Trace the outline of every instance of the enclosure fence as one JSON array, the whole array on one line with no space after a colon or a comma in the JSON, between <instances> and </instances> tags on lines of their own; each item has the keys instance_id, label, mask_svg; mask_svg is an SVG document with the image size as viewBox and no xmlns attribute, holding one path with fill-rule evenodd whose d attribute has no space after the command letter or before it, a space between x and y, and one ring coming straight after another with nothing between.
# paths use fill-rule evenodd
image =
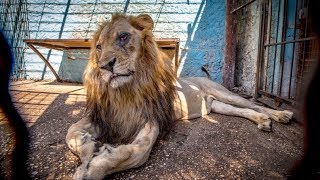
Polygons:
<instances>
[{"instance_id":1,"label":"enclosure fence","mask_svg":"<svg viewBox=\"0 0 320 180\"><path fill-rule=\"evenodd\" d=\"M15 61L12 73L12 80L22 79L26 78L26 72L24 54L25 54L26 46L22 39L29 38L29 33L28 28L29 30L28 20L27 5L26 0L3 0L0 4L0 29L4 34L7 38L8 42L12 49L12 51Z\"/></svg>"},{"instance_id":2,"label":"enclosure fence","mask_svg":"<svg viewBox=\"0 0 320 180\"><path fill-rule=\"evenodd\" d=\"M257 96L264 96L275 100L275 105L279 106L284 102L290 104L296 104L299 99L301 92L307 84L307 77L317 59L319 52L319 48L316 37L311 28L311 21L309 15L309 0L236 0L234 11L238 17L237 21L238 27L237 32L242 29L245 29L245 24L251 17L246 8L254 2L259 3L259 11L260 17L258 54L257 60L258 64L257 69L256 87Z\"/></svg>"}]
</instances>

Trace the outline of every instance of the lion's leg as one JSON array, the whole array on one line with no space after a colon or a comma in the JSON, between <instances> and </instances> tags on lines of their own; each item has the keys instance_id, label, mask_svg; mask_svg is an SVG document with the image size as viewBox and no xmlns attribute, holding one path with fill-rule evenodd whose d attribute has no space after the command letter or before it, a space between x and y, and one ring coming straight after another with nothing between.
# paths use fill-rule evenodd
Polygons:
<instances>
[{"instance_id":1,"label":"lion's leg","mask_svg":"<svg viewBox=\"0 0 320 180\"><path fill-rule=\"evenodd\" d=\"M106 144L100 149L101 151L98 155L92 158L92 161L88 165L87 169L81 169L87 172L78 172L74 175L74 179L88 178L89 179L103 179L106 175L110 174L127 169L138 167L144 163L145 163L148 158L152 148L156 140L159 133L159 126L155 123L147 122L144 127L139 133L135 139L131 144L121 145L117 147L112 147Z\"/></svg>"},{"instance_id":2,"label":"lion's leg","mask_svg":"<svg viewBox=\"0 0 320 180\"><path fill-rule=\"evenodd\" d=\"M217 113L227 115L237 116L246 118L258 124L258 128L262 130L269 131L271 130L271 122L267 115L255 111L251 109L245 108L241 108L235 107L231 105L215 100L213 100L211 104L211 111Z\"/></svg>"},{"instance_id":3,"label":"lion's leg","mask_svg":"<svg viewBox=\"0 0 320 180\"><path fill-rule=\"evenodd\" d=\"M95 140L98 132L96 132L97 130L93 125L88 118L85 117L76 123L75 123L69 127L66 137L66 142L71 151L79 156L83 165L89 163L95 152L98 151L98 147L102 144L96 141Z\"/></svg>"},{"instance_id":4,"label":"lion's leg","mask_svg":"<svg viewBox=\"0 0 320 180\"><path fill-rule=\"evenodd\" d=\"M289 122L293 115L294 114L290 111L284 110L285 111L274 110L266 107L260 106L230 91L221 85L210 80L205 78L193 78L192 82L196 83L200 86L202 90L211 95L216 99L227 104L231 104L239 107L252 109L261 113L263 113L267 115L272 119L278 122L285 123Z\"/></svg>"},{"instance_id":5,"label":"lion's leg","mask_svg":"<svg viewBox=\"0 0 320 180\"><path fill-rule=\"evenodd\" d=\"M230 92L220 92L219 95L214 97L220 101L230 104L238 106L238 107L247 108L254 110L267 115L272 119L278 122L283 123L287 123L292 119L293 113L293 112L285 110L283 111L275 110L265 107L261 106L256 104L229 91Z\"/></svg>"}]
</instances>

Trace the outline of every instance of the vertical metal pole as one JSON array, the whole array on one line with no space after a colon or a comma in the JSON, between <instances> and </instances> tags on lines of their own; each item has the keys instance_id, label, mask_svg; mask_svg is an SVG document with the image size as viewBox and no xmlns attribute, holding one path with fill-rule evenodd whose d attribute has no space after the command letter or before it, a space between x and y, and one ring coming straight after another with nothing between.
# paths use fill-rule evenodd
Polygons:
<instances>
[{"instance_id":1,"label":"vertical metal pole","mask_svg":"<svg viewBox=\"0 0 320 180\"><path fill-rule=\"evenodd\" d=\"M267 34L268 38L268 44L270 44L271 33L271 29L272 13L272 0L268 0L268 31L267 29L268 35ZM264 71L265 71L264 89L266 92L267 90L268 76L268 72L269 68L268 70L270 55L270 47L266 47L268 51L267 53L266 64Z\"/></svg>"},{"instance_id":2,"label":"vertical metal pole","mask_svg":"<svg viewBox=\"0 0 320 180\"><path fill-rule=\"evenodd\" d=\"M286 98L290 99L291 91L292 76L293 66L294 61L295 57L295 44L297 43L293 43L292 58L290 71L290 75L289 78L290 76L289 80L290 79L289 84L288 97ZM294 30L293 37L295 41L296 38L296 22L298 7L298 0L296 0L295 16L294 21Z\"/></svg>"},{"instance_id":3,"label":"vertical metal pole","mask_svg":"<svg viewBox=\"0 0 320 180\"><path fill-rule=\"evenodd\" d=\"M123 11L124 15L127 11L128 7L130 3L130 0L127 0L125 4L125 6Z\"/></svg>"},{"instance_id":4,"label":"vertical metal pole","mask_svg":"<svg viewBox=\"0 0 320 180\"><path fill-rule=\"evenodd\" d=\"M285 44L281 44L281 50L280 61L279 80L278 84L279 84L277 92L278 92L277 95L280 96L281 96L282 86L283 75L284 59ZM283 17L284 17L283 21L282 30L282 42L284 42L286 37L286 33L287 17L287 0L284 0L283 9L284 7L283 13Z\"/></svg>"},{"instance_id":5,"label":"vertical metal pole","mask_svg":"<svg viewBox=\"0 0 320 180\"><path fill-rule=\"evenodd\" d=\"M275 74L276 62L277 58L276 57L277 55L278 45L275 45L274 47L275 49L274 54L273 69L272 78L271 93L274 94L273 92L275 79ZM281 0L278 0L278 6L277 19L276 34L276 44L278 41L278 32L279 28L280 14Z\"/></svg>"},{"instance_id":6,"label":"vertical metal pole","mask_svg":"<svg viewBox=\"0 0 320 180\"><path fill-rule=\"evenodd\" d=\"M59 34L58 38L59 40L62 36L62 33L64 28L66 19L69 9L71 1L72 0L68 0L66 9L64 15L62 23ZM42 74L42 78L41 78L43 81L44 77L46 70L47 66L45 63L44 69ZM47 59L49 60L52 50L51 48L48 53Z\"/></svg>"},{"instance_id":7,"label":"vertical metal pole","mask_svg":"<svg viewBox=\"0 0 320 180\"><path fill-rule=\"evenodd\" d=\"M93 20L93 15L94 13L93 12L95 12L97 4L97 0L95 0L94 7L92 13L91 12L90 20L88 24L86 32L85 37L88 38L88 34L91 26L92 18Z\"/></svg>"},{"instance_id":8,"label":"vertical metal pole","mask_svg":"<svg viewBox=\"0 0 320 180\"><path fill-rule=\"evenodd\" d=\"M261 88L262 84L262 72L261 70L263 69L264 51L264 39L265 27L265 23L266 7L265 0L263 0L261 1L263 2L259 1L260 11L260 19L259 34L259 38L258 43L259 41L258 50L257 62L256 77L256 82L255 93L254 98L258 98L260 96L259 93L258 93Z\"/></svg>"}]
</instances>

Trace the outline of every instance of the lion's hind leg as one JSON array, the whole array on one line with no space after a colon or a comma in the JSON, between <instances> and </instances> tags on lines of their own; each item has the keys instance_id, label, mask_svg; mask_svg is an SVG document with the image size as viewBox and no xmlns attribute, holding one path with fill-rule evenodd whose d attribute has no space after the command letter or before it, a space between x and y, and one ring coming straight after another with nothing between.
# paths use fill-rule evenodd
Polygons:
<instances>
[{"instance_id":1,"label":"lion's hind leg","mask_svg":"<svg viewBox=\"0 0 320 180\"><path fill-rule=\"evenodd\" d=\"M195 83L199 85L203 91L209 95L211 95L217 100L224 103L234 105L238 107L251 109L267 115L272 119L278 122L283 123L287 123L292 119L293 113L290 111L285 110L283 111L275 110L265 107L256 104L230 91L221 85L210 80L205 78L201 78L197 77L199 78L188 78L191 79L193 83Z\"/></svg>"},{"instance_id":2,"label":"lion's hind leg","mask_svg":"<svg viewBox=\"0 0 320 180\"><path fill-rule=\"evenodd\" d=\"M257 112L251 109L245 108L240 108L215 100L213 100L211 106L211 108L212 112L213 112L226 115L237 116L246 118L258 124L258 128L265 131L270 131L271 129L271 121L268 116L262 113Z\"/></svg>"}]
</instances>

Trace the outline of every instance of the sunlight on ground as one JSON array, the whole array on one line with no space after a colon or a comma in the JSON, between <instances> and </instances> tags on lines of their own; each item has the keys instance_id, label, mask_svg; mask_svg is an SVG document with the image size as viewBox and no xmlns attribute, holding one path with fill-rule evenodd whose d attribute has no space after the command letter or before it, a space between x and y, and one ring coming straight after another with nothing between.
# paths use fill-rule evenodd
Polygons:
<instances>
[{"instance_id":1,"label":"sunlight on ground","mask_svg":"<svg viewBox=\"0 0 320 180\"><path fill-rule=\"evenodd\" d=\"M32 126L32 124L36 122L38 118L42 115L49 106L56 98L59 94L56 94L33 92L13 91L11 91L13 100L15 105L15 106L20 114L27 123L28 126Z\"/></svg>"},{"instance_id":2,"label":"sunlight on ground","mask_svg":"<svg viewBox=\"0 0 320 180\"><path fill-rule=\"evenodd\" d=\"M59 95L63 94L67 94L67 98L65 102L66 105L73 105L78 102L85 102L86 100L85 94L83 90L83 86L77 84L63 83L59 83L44 81L39 82L33 81L19 81L11 83L11 93L14 104L16 108L29 127L33 125L46 111ZM7 120L0 108L0 125L7 123ZM80 112L71 112L76 115Z\"/></svg>"},{"instance_id":3,"label":"sunlight on ground","mask_svg":"<svg viewBox=\"0 0 320 180\"><path fill-rule=\"evenodd\" d=\"M208 115L204 115L202 118L212 123L218 123L218 121L217 121Z\"/></svg>"},{"instance_id":4,"label":"sunlight on ground","mask_svg":"<svg viewBox=\"0 0 320 180\"><path fill-rule=\"evenodd\" d=\"M77 103L78 102L84 102L86 101L86 97L83 95L69 95L66 101L65 100L65 104L69 105L73 105Z\"/></svg>"}]
</instances>

